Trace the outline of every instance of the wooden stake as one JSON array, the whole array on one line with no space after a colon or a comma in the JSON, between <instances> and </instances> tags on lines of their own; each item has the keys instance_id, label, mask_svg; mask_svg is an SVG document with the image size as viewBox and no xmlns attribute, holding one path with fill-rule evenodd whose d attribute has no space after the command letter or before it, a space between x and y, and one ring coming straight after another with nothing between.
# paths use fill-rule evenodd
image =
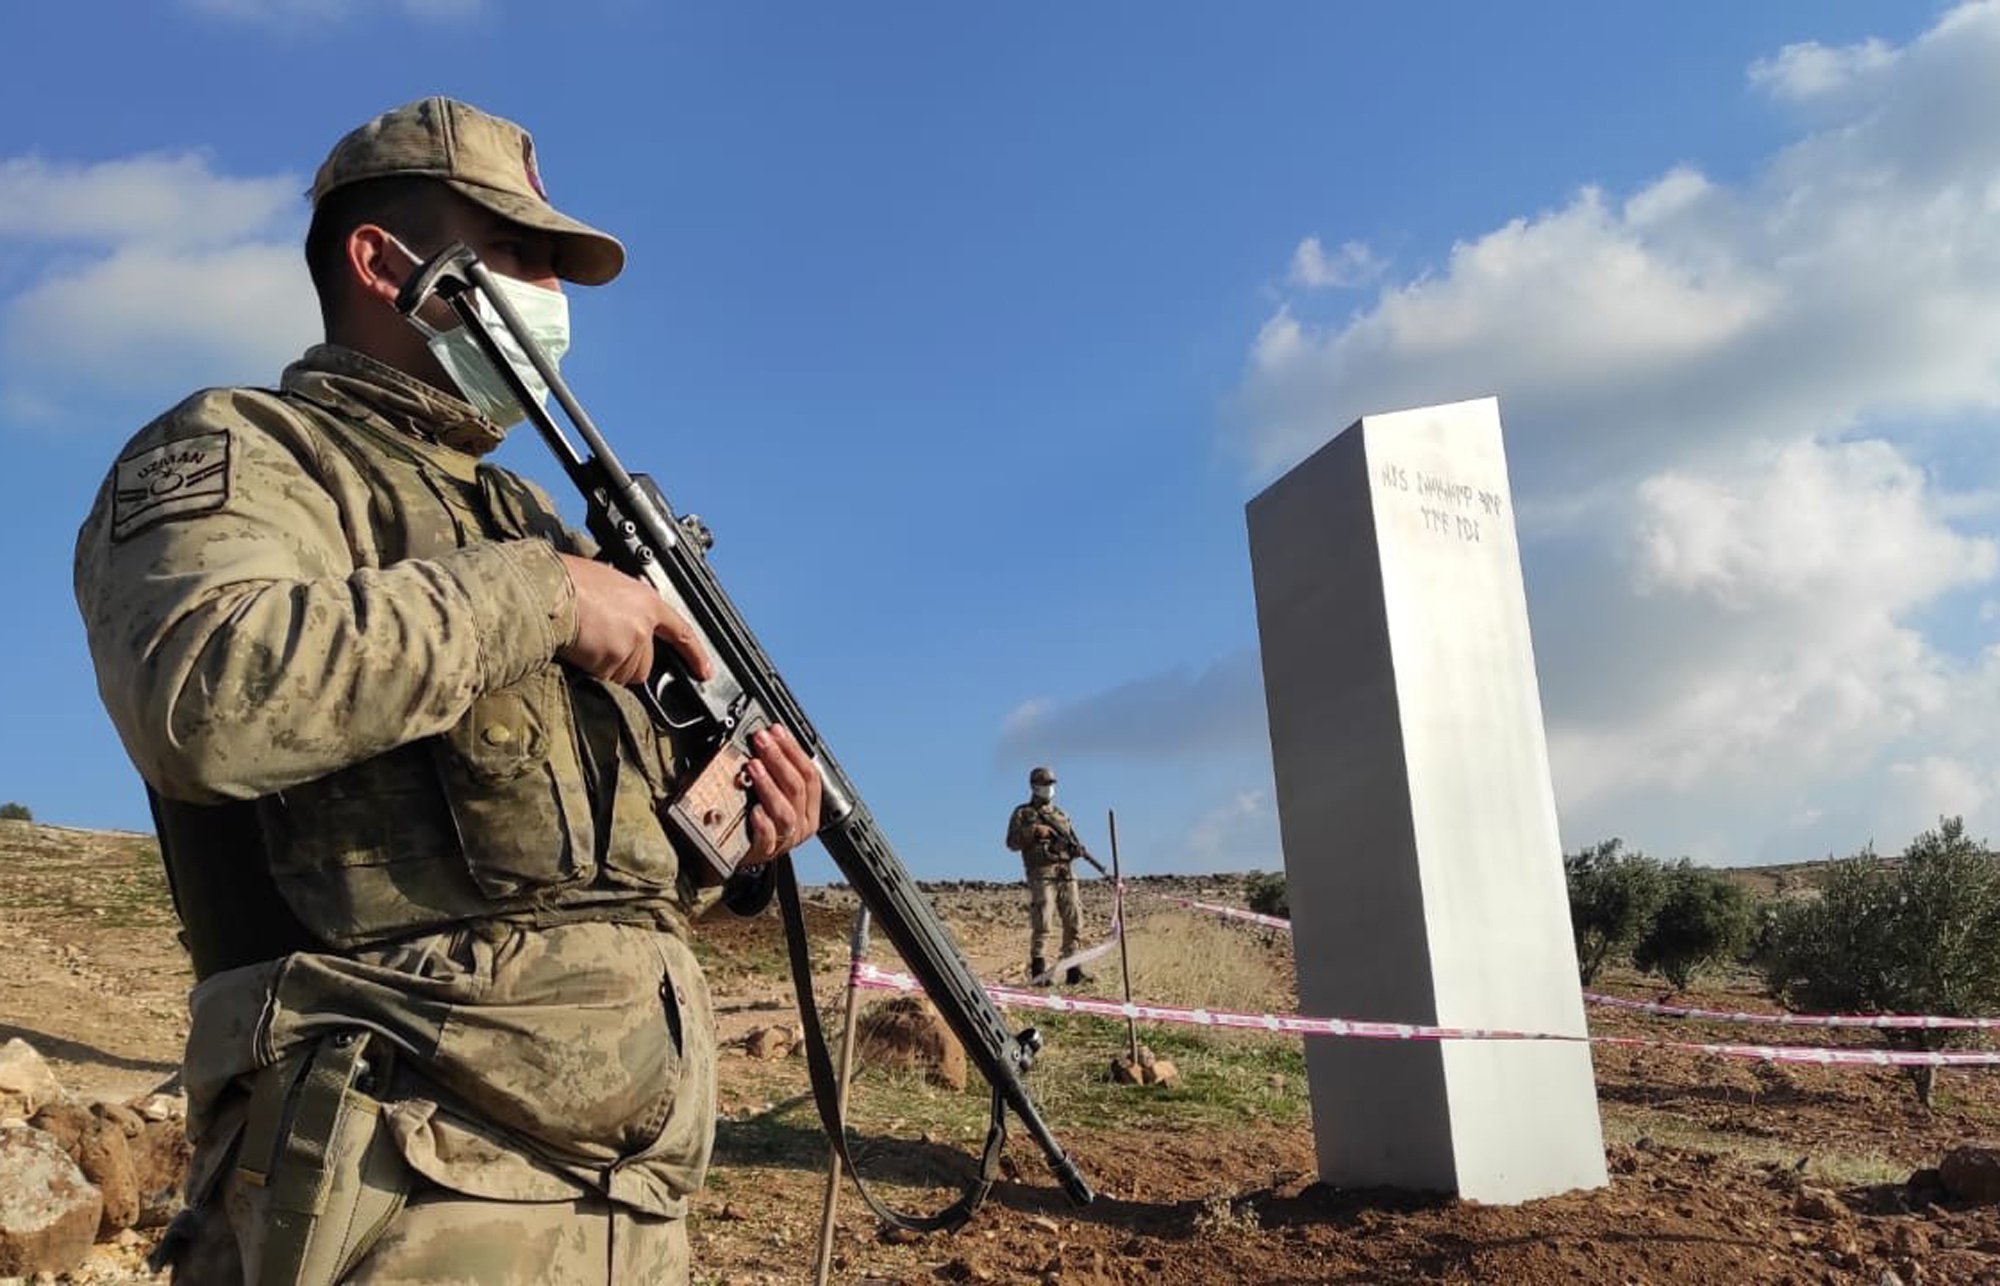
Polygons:
<instances>
[{"instance_id":1,"label":"wooden stake","mask_svg":"<svg viewBox=\"0 0 2000 1286\"><path fill-rule=\"evenodd\" d=\"M836 1114L841 1130L845 1130L845 1112L852 1069L859 990L855 982L855 968L866 956L869 940L869 912L865 905L857 909L850 941L850 970L845 1001L845 1014L837 1079ZM814 1280L815 1286L825 1286L829 1279L838 1197L844 1167L836 1146L831 1152L822 1212L817 1260Z\"/></svg>"},{"instance_id":2,"label":"wooden stake","mask_svg":"<svg viewBox=\"0 0 2000 1286\"><path fill-rule=\"evenodd\" d=\"M1114 883L1114 918L1116 922L1124 1001L1129 1006L1132 1001L1132 994L1123 909L1122 879L1114 809L1108 811L1108 815L1112 862L1112 876ZM1135 1019L1128 1015L1127 1020L1130 1057L1134 1066L1138 1065L1139 1058Z\"/></svg>"}]
</instances>

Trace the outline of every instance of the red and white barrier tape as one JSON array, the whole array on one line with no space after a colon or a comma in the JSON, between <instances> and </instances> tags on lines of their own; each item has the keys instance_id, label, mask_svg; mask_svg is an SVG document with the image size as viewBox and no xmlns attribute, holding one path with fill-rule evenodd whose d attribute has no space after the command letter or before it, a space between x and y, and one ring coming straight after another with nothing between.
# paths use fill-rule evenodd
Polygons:
<instances>
[{"instance_id":1,"label":"red and white barrier tape","mask_svg":"<svg viewBox=\"0 0 2000 1286\"><path fill-rule=\"evenodd\" d=\"M1655 1041L1641 1038L1568 1035L1224 1011L1126 1003L1113 1000L1062 996L990 984L987 990L998 1006L1233 1029L1374 1039L1430 1041L1457 1040L1584 1042L1622 1047L1665 1048L1759 1061L1841 1065L1899 1066L2000 1066L2000 1052L1968 1051L1898 1051ZM911 992L922 989L914 978L861 961L853 965L852 980L856 987Z\"/></svg>"},{"instance_id":2,"label":"red and white barrier tape","mask_svg":"<svg viewBox=\"0 0 2000 1286\"><path fill-rule=\"evenodd\" d=\"M1284 918L1266 915L1235 907L1168 895L1159 895L1164 901L1227 918L1248 922L1289 933L1291 929L1290 921Z\"/></svg>"},{"instance_id":3,"label":"red and white barrier tape","mask_svg":"<svg viewBox=\"0 0 2000 1286\"><path fill-rule=\"evenodd\" d=\"M1932 1030L1974 1029L1979 1030L2000 1030L2000 1018L1929 1015L1832 1015L1725 1011L1636 1000L1585 991L1584 998L1589 1003L1676 1018L1692 1018L1737 1023L1839 1029ZM1224 917L1290 932L1292 924L1287 920L1221 904L1163 895L1165 901Z\"/></svg>"},{"instance_id":4,"label":"red and white barrier tape","mask_svg":"<svg viewBox=\"0 0 2000 1286\"><path fill-rule=\"evenodd\" d=\"M1993 1018L1926 1015L1829 1015L1724 1011L1651 1002L1587 992L1583 996L1589 1003L1676 1018L1692 1018L1741 1023L1823 1028L1887 1029L2000 1029L2000 1019Z\"/></svg>"}]
</instances>

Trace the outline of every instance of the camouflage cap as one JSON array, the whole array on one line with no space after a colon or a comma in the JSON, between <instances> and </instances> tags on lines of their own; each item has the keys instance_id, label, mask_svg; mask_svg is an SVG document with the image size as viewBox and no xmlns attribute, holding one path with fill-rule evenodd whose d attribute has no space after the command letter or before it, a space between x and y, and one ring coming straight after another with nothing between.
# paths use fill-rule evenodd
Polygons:
<instances>
[{"instance_id":1,"label":"camouflage cap","mask_svg":"<svg viewBox=\"0 0 2000 1286\"><path fill-rule=\"evenodd\" d=\"M317 172L310 194L315 207L328 192L357 181L394 176L432 176L477 204L517 224L556 235L556 272L563 278L585 285L604 284L621 272L625 256L623 245L611 236L557 211L549 202L538 171L531 137L518 125L444 96L434 96L387 111L341 138Z\"/></svg>"},{"instance_id":2,"label":"camouflage cap","mask_svg":"<svg viewBox=\"0 0 2000 1286\"><path fill-rule=\"evenodd\" d=\"M1035 766L1029 774L1030 785L1053 784L1058 780L1052 770L1046 766Z\"/></svg>"}]
</instances>

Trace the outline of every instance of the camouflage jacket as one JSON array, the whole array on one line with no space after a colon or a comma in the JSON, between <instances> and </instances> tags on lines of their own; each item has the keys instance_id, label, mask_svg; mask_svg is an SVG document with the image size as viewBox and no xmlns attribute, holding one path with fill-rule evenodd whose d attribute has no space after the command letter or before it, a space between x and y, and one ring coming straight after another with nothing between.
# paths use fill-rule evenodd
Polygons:
<instances>
[{"instance_id":1,"label":"camouflage jacket","mask_svg":"<svg viewBox=\"0 0 2000 1286\"><path fill-rule=\"evenodd\" d=\"M1016 807L1010 816L1005 843L1010 850L1021 852L1030 869L1070 862L1076 850L1083 848L1067 814L1052 802L1042 803L1031 800ZM1032 833L1037 825L1049 827L1055 838L1051 844L1037 842Z\"/></svg>"},{"instance_id":2,"label":"camouflage jacket","mask_svg":"<svg viewBox=\"0 0 2000 1286\"><path fill-rule=\"evenodd\" d=\"M535 487L478 460L502 435L464 403L352 351L321 345L285 372L280 390L220 389L198 393L142 430L119 457L78 537L75 583L104 702L165 823L249 809L280 896L311 934L313 948L213 972L196 987L187 1057L191 1133L200 1148L239 1078L331 1028L361 1025L390 1036L426 1089L390 1107L405 1157L432 1180L471 1195L560 1201L594 1189L641 1210L678 1214L703 1177L712 1137L713 1061L707 997L685 937L676 859L655 813L672 762L628 694L555 663L575 629L573 593L556 551L586 552ZM176 890L177 907L190 928L232 913Z\"/></svg>"}]
</instances>

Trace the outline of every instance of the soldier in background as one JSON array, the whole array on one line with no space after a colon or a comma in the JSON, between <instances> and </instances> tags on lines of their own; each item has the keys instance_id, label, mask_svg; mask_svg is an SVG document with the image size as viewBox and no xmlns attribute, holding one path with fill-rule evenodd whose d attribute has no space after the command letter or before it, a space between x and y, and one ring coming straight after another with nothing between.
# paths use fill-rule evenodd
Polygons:
<instances>
[{"instance_id":1,"label":"soldier in background","mask_svg":"<svg viewBox=\"0 0 2000 1286\"><path fill-rule=\"evenodd\" d=\"M686 1283L690 1269L685 1215L712 1153L715 1087L714 1023L687 921L714 893L690 887L657 811L672 794L673 757L629 687L650 673L655 646L674 647L698 676L710 668L691 628L647 586L596 560L539 489L482 459L526 413L447 307L428 307L418 328L393 303L421 259L456 241L475 249L552 358L569 343L565 282L602 285L621 271L623 246L550 205L525 131L459 102L433 97L386 113L341 139L317 174L305 251L327 335L284 372L278 386L198 392L139 431L114 464L77 541L75 583L103 701L147 787L196 978L185 1058L191 1160L187 1210L161 1247L179 1282ZM818 830L820 780L808 756L781 727L754 741L750 866L767 862Z\"/></svg>"},{"instance_id":2,"label":"soldier in background","mask_svg":"<svg viewBox=\"0 0 2000 1286\"><path fill-rule=\"evenodd\" d=\"M1080 912L1072 861L1079 856L1091 861L1067 814L1053 803L1056 776L1047 766L1036 766L1029 775L1031 799L1013 809L1007 829L1006 847L1022 854L1030 895L1030 978L1047 986L1048 960L1046 950L1052 909L1060 917L1062 932L1058 961L1075 953L1080 933ZM1091 980L1080 966L1071 965L1065 979L1071 986Z\"/></svg>"}]
</instances>

